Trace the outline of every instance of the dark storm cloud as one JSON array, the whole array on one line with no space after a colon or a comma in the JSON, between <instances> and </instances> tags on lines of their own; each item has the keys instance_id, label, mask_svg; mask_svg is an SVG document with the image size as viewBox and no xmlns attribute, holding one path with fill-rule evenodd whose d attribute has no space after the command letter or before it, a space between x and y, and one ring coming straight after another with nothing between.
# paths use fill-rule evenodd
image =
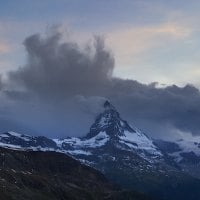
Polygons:
<instances>
[{"instance_id":1,"label":"dark storm cloud","mask_svg":"<svg viewBox=\"0 0 200 200\"><path fill-rule=\"evenodd\" d=\"M114 60L110 52L105 50L103 37L95 37L93 46L88 46L81 50L79 46L74 42L69 42L60 43L60 33L56 33L46 38L41 38L40 35L33 35L25 40L24 44L28 53L28 62L26 66L21 68L17 71L10 73L10 80L16 82L37 95L47 97L51 96L58 97L70 96L79 94L84 95L97 94L104 91L104 85L107 85L112 73L114 66Z\"/></svg>"},{"instance_id":2,"label":"dark storm cloud","mask_svg":"<svg viewBox=\"0 0 200 200\"><path fill-rule=\"evenodd\" d=\"M144 85L134 81L124 80L118 80L119 83L116 83L115 87L120 91L117 98L115 97L116 104L118 104L122 108L122 113L130 119L132 119L136 122L147 131L151 130L152 134L157 135L163 137L168 137L163 134L170 134L170 132L174 133L174 128L184 132L190 132L194 134L200 134L200 126L199 122L200 118L200 93L198 89L191 85L187 85L184 87L179 87L175 85L170 86L165 88L157 88L152 85Z\"/></svg>"},{"instance_id":3,"label":"dark storm cloud","mask_svg":"<svg viewBox=\"0 0 200 200\"><path fill-rule=\"evenodd\" d=\"M53 31L45 37L36 34L27 38L24 43L27 53L27 65L9 73L5 88L3 93L9 100L6 104L8 111L7 117L13 123L7 128L16 130L16 126L12 124L21 124L21 127L25 127L23 131L26 129L33 134L43 134L56 137L56 134L63 136L70 135L82 135L87 133L89 126L92 122L95 114L101 109L97 106L105 100L104 95L108 89L108 86L112 80L111 76L114 66L114 59L111 53L105 49L103 37L94 36L93 44L87 44L83 47L74 42L70 41L62 42L61 33ZM18 128L17 132L22 130Z\"/></svg>"},{"instance_id":4,"label":"dark storm cloud","mask_svg":"<svg viewBox=\"0 0 200 200\"><path fill-rule=\"evenodd\" d=\"M147 85L131 80L125 80L113 77L112 74L114 67L114 59L111 52L105 48L103 37L94 37L93 44L89 44L84 47L80 47L76 42L68 41L62 41L62 36L59 32L54 33L42 38L39 34L28 37L24 42L27 52L27 64L15 71L10 72L8 76L8 81L3 84L7 85L2 93L1 98L7 108L4 116L12 123L6 128L20 129L11 124L21 125L22 131L26 130L32 133L47 135L52 137L74 135L82 135L86 134L90 124L93 122L95 116L101 109L102 102L107 98L113 102L122 114L122 116L149 133L155 137L165 137L174 134L174 130L189 132L196 134L200 134L200 93L198 89L191 85L183 87L171 86L164 88L157 88L155 83Z\"/></svg>"}]
</instances>

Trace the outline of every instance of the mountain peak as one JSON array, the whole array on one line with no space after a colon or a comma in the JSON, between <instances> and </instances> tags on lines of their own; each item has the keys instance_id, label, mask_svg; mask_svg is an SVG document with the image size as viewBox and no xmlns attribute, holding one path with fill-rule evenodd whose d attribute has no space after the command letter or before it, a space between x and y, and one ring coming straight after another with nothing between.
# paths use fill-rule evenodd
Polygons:
<instances>
[{"instance_id":1,"label":"mountain peak","mask_svg":"<svg viewBox=\"0 0 200 200\"><path fill-rule=\"evenodd\" d=\"M119 113L115 108L109 101L105 101L104 106L105 110L98 115L95 121L90 128L90 130L86 137L79 139L71 139L65 140L65 144L69 147L72 143L71 149L77 150L88 150L84 154L90 153L91 148L100 148L111 149L116 149L114 148L121 149L130 151L137 151L140 155L144 156L145 153L147 158L151 156L161 157L162 155L160 151L154 145L152 140L137 128L132 128L128 123L128 122L122 119Z\"/></svg>"},{"instance_id":2,"label":"mountain peak","mask_svg":"<svg viewBox=\"0 0 200 200\"><path fill-rule=\"evenodd\" d=\"M106 132L107 134L108 135L113 138L113 137L118 136L122 136L125 130L127 130L131 132L135 132L128 124L127 122L122 119L121 118L119 113L115 108L110 102L111 101L106 100L103 105L105 109L103 112L98 115L93 125L91 126L90 131L86 137L89 138L93 137L100 133L101 132Z\"/></svg>"},{"instance_id":3,"label":"mountain peak","mask_svg":"<svg viewBox=\"0 0 200 200\"><path fill-rule=\"evenodd\" d=\"M115 107L110 103L111 102L107 100L103 103L105 104L103 105L106 110L111 109L115 110Z\"/></svg>"}]
</instances>

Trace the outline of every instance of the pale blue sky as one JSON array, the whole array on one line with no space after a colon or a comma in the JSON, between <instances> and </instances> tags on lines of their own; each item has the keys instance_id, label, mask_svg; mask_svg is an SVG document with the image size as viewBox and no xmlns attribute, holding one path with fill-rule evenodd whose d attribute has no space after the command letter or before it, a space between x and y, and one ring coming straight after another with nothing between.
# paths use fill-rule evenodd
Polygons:
<instances>
[{"instance_id":1,"label":"pale blue sky","mask_svg":"<svg viewBox=\"0 0 200 200\"><path fill-rule=\"evenodd\" d=\"M44 32L50 26L54 24L62 24L63 27L73 33L73 37L79 41L88 39L94 34L101 34L105 35L107 46L112 50L116 60L116 65L114 75L119 77L126 78L135 79L144 83L149 83L155 81L162 83L169 84L175 83L181 85L188 83L193 83L199 87L200 83L199 79L200 75L200 27L199 20L200 0L194 0L130 0L57 0L0 0L0 72L4 73L10 69L14 69L24 64L26 55L22 43L25 38L30 35L39 32Z\"/></svg>"}]
</instances>

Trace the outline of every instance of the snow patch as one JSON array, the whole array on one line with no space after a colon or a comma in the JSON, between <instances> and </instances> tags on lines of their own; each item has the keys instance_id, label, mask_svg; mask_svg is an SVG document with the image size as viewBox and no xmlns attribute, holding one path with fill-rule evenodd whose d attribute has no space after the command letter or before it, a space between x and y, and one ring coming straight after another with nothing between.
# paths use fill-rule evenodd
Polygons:
<instances>
[{"instance_id":1,"label":"snow patch","mask_svg":"<svg viewBox=\"0 0 200 200\"><path fill-rule=\"evenodd\" d=\"M138 131L134 133L128 131L124 131L124 135L123 136L119 136L120 140L120 144L121 143L125 144L131 148L137 149L144 150L153 155L157 155L161 156L162 155L161 153L156 147L150 139L144 134Z\"/></svg>"},{"instance_id":2,"label":"snow patch","mask_svg":"<svg viewBox=\"0 0 200 200\"><path fill-rule=\"evenodd\" d=\"M7 133L11 135L11 136L19 138L24 140L25 141L30 141L31 140L31 136L26 135L17 133L12 131L10 131ZM7 134L2 134L2 135L6 135ZM9 135L6 136L9 137ZM0 135L0 136L1 136L1 135Z\"/></svg>"},{"instance_id":3,"label":"snow patch","mask_svg":"<svg viewBox=\"0 0 200 200\"><path fill-rule=\"evenodd\" d=\"M176 141L176 142L182 150L181 152L193 152L198 156L200 156L200 137L196 136L193 137L193 138L185 140L180 140Z\"/></svg>"},{"instance_id":4,"label":"snow patch","mask_svg":"<svg viewBox=\"0 0 200 200\"><path fill-rule=\"evenodd\" d=\"M5 134L0 134L0 137L7 138L9 138L9 136Z\"/></svg>"},{"instance_id":5,"label":"snow patch","mask_svg":"<svg viewBox=\"0 0 200 200\"><path fill-rule=\"evenodd\" d=\"M66 151L66 152L73 155L77 155L81 154L86 155L92 155L92 153L88 151L78 150L70 150Z\"/></svg>"},{"instance_id":6,"label":"snow patch","mask_svg":"<svg viewBox=\"0 0 200 200\"><path fill-rule=\"evenodd\" d=\"M101 132L94 137L93 137L89 139L85 139L77 138L73 137L68 139L64 139L62 143L60 142L62 141L54 140L58 145L67 144L68 144L75 148L80 148L89 147L91 148L100 147L106 144L108 141L110 137L107 135L105 131Z\"/></svg>"}]
</instances>

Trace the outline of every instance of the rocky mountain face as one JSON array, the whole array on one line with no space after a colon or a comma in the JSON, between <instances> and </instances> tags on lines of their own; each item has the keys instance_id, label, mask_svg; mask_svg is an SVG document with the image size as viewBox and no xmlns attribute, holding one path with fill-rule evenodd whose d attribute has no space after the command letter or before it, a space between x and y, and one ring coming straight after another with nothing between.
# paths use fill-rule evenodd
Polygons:
<instances>
[{"instance_id":1,"label":"rocky mountain face","mask_svg":"<svg viewBox=\"0 0 200 200\"><path fill-rule=\"evenodd\" d=\"M141 200L149 200L145 196L135 192L122 191L117 188L107 181L103 174L94 169L84 165L70 157L64 154L53 152L29 151L19 151L2 148L0 148L0 200L36 200L89 200L122 200L125 196L126 199Z\"/></svg>"},{"instance_id":2,"label":"rocky mountain face","mask_svg":"<svg viewBox=\"0 0 200 200\"><path fill-rule=\"evenodd\" d=\"M200 144L197 140L195 143L183 141L169 142L152 139L135 127L131 127L125 120L121 119L120 115L112 104L108 100L104 104L104 111L97 117L88 134L83 138L76 138L74 137L62 139L50 139L43 137L35 137L11 132L5 133L0 135L0 146L14 149L27 150L55 151L64 153L73 157L81 162L101 171L107 178L125 188L132 189L149 194L150 196L163 199L179 199L183 200L188 199L193 200L200 196L200 181L196 175L199 167L199 148Z\"/></svg>"}]
</instances>

